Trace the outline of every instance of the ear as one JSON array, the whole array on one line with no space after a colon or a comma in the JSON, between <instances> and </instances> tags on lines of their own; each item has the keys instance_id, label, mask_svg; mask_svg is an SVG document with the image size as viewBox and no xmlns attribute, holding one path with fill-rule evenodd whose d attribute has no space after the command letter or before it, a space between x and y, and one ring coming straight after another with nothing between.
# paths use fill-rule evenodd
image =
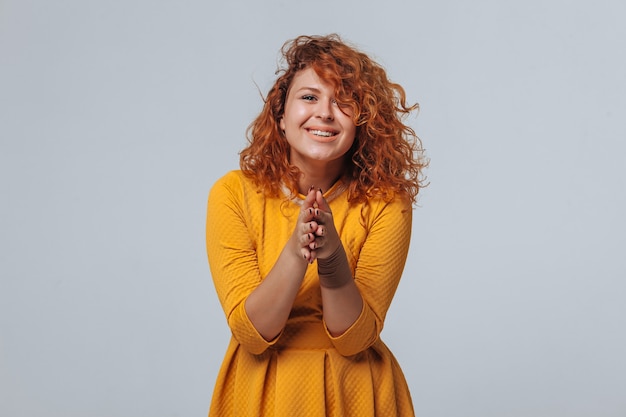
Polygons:
<instances>
[{"instance_id":1,"label":"ear","mask_svg":"<svg viewBox=\"0 0 626 417\"><path fill-rule=\"evenodd\" d=\"M284 133L285 129L284 116L282 117L280 117L279 122L279 126L280 128Z\"/></svg>"}]
</instances>

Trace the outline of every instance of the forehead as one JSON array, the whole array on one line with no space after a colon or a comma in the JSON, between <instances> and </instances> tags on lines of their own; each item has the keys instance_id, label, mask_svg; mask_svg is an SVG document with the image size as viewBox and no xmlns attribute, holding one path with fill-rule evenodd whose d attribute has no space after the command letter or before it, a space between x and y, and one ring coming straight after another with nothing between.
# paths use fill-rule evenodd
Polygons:
<instances>
[{"instance_id":1,"label":"forehead","mask_svg":"<svg viewBox=\"0 0 626 417\"><path fill-rule=\"evenodd\" d=\"M309 67L297 72L291 82L290 89L289 87L290 92L294 92L305 89L313 90L326 93L333 93L334 89L332 85L324 80L317 74L313 68Z\"/></svg>"}]
</instances>

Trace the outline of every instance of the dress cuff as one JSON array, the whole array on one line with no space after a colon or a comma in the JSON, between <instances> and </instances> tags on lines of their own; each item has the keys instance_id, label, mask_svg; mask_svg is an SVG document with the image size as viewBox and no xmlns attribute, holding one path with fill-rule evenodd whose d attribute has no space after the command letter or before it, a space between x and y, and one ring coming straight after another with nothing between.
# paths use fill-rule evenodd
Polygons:
<instances>
[{"instance_id":1,"label":"dress cuff","mask_svg":"<svg viewBox=\"0 0 626 417\"><path fill-rule=\"evenodd\" d=\"M268 341L264 339L251 322L245 310L244 301L233 311L229 319L229 326L234 337L242 347L251 353L257 355L262 353L267 349L277 343L283 331L271 341Z\"/></svg>"},{"instance_id":2,"label":"dress cuff","mask_svg":"<svg viewBox=\"0 0 626 417\"><path fill-rule=\"evenodd\" d=\"M378 338L379 332L377 328L377 320L371 308L364 302L362 311L357 319L344 333L339 336L334 337L329 332L325 325L324 327L327 334L335 348L341 355L346 356L354 355L369 348Z\"/></svg>"}]
</instances>

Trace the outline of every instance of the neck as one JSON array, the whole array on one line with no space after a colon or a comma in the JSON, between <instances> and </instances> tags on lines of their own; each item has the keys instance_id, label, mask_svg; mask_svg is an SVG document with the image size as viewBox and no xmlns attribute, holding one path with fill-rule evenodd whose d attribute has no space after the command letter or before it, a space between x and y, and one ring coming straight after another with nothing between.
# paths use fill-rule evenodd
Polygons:
<instances>
[{"instance_id":1,"label":"neck","mask_svg":"<svg viewBox=\"0 0 626 417\"><path fill-rule=\"evenodd\" d=\"M314 166L308 165L305 167L298 167L303 174L298 184L298 191L305 196L311 186L321 189L325 192L339 179L342 174L344 169L342 161L333 164L323 163Z\"/></svg>"}]
</instances>

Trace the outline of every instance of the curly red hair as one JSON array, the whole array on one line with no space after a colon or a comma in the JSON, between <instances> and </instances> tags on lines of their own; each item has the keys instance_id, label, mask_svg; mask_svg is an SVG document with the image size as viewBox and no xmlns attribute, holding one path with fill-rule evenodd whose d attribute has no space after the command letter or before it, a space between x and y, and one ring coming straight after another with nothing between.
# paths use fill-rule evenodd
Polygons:
<instances>
[{"instance_id":1,"label":"curly red hair","mask_svg":"<svg viewBox=\"0 0 626 417\"><path fill-rule=\"evenodd\" d=\"M336 99L340 104L351 108L357 128L355 141L346 155L346 169L342 178L348 187L348 197L350 202L364 202L376 195L388 201L398 195L404 195L414 202L420 189L424 186L423 170L428 164L420 141L413 129L403 122L409 112L420 109L418 104L407 105L405 91L400 85L390 81L384 69L365 54L342 41L337 34L326 36L300 36L284 44L281 50L287 66L277 72L279 76L267 95L262 111L248 128L248 146L240 152L240 165L243 173L254 179L258 186L273 195L279 195L283 183L296 195L301 171L289 162L290 148L279 127L279 121L283 115L286 98L291 83L296 73L305 68L313 68L319 77L334 86Z\"/></svg>"}]
</instances>

